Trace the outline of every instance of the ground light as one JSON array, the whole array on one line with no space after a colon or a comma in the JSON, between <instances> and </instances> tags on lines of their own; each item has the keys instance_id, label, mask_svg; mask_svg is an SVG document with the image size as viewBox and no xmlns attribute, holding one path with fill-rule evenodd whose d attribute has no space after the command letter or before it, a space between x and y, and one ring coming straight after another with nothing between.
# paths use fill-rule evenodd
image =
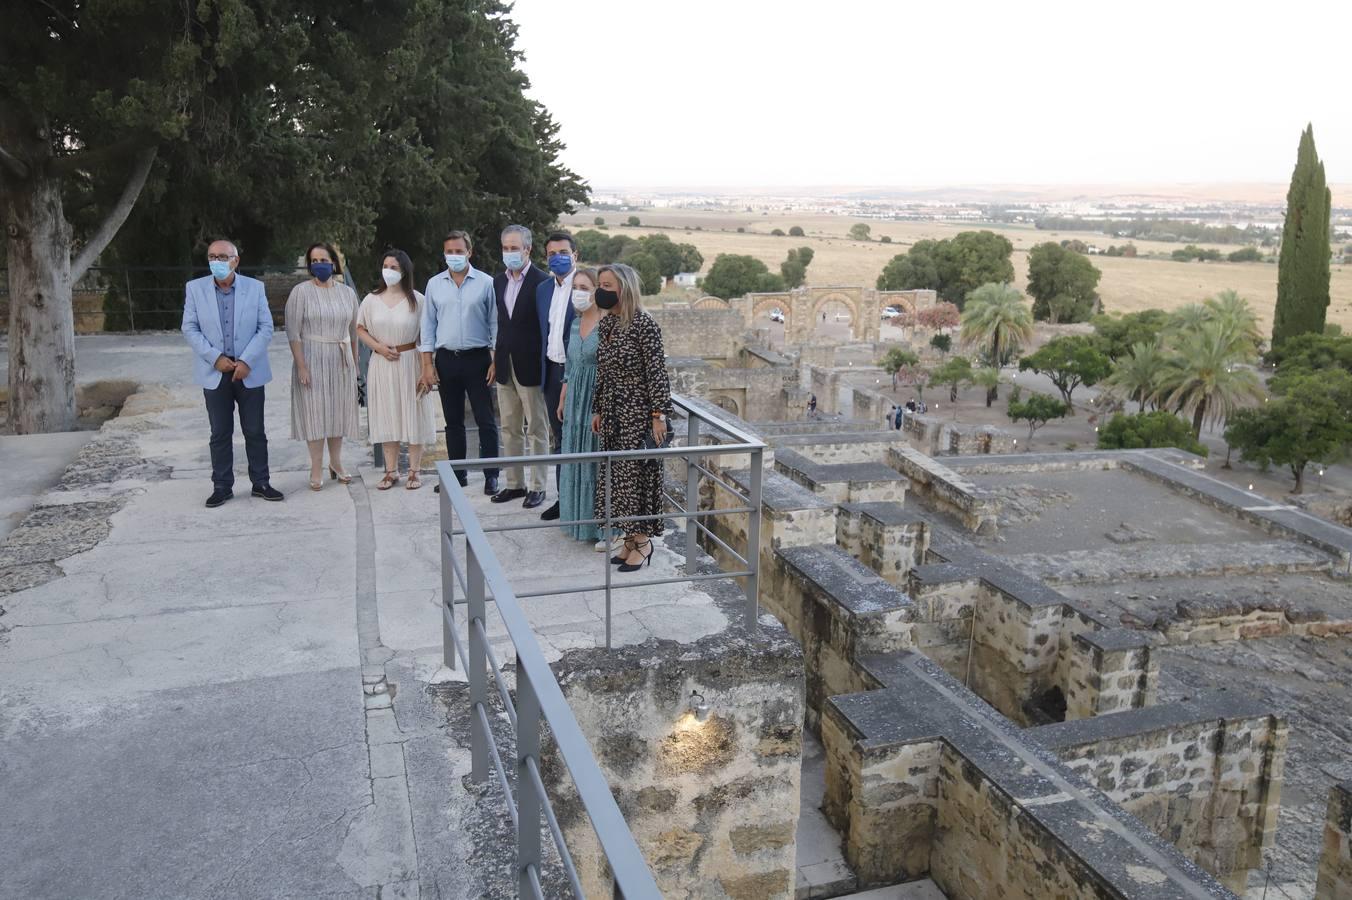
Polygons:
<instances>
[{"instance_id":1,"label":"ground light","mask_svg":"<svg viewBox=\"0 0 1352 900\"><path fill-rule=\"evenodd\" d=\"M710 708L703 695L696 691L692 691L689 700L689 707L694 716L696 721L703 722L708 719L710 712Z\"/></svg>"}]
</instances>

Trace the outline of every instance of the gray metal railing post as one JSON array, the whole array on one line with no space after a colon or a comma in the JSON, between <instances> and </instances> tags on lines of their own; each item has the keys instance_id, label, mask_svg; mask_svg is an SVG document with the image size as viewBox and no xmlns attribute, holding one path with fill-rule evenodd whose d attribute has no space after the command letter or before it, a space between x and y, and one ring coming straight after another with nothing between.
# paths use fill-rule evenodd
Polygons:
<instances>
[{"instance_id":1,"label":"gray metal railing post","mask_svg":"<svg viewBox=\"0 0 1352 900\"><path fill-rule=\"evenodd\" d=\"M454 619L455 579L452 560L453 548L453 539L449 536L454 533L454 512L450 502L448 493L443 492L440 499L441 560L443 655L443 663L450 669L456 668L455 641L451 631Z\"/></svg>"},{"instance_id":2,"label":"gray metal railing post","mask_svg":"<svg viewBox=\"0 0 1352 900\"><path fill-rule=\"evenodd\" d=\"M686 473L685 512L690 513L697 512L699 507L699 473L695 456L686 457ZM696 562L698 558L698 520L692 517L686 519L686 574L694 574ZM700 432L698 416L690 410L687 420L687 447L694 447L698 445Z\"/></svg>"},{"instance_id":3,"label":"gray metal railing post","mask_svg":"<svg viewBox=\"0 0 1352 900\"><path fill-rule=\"evenodd\" d=\"M473 783L484 783L489 775L489 743L491 736L485 732L487 715L482 717L477 713L480 706L486 711L488 696L487 672L485 580L481 562L473 546L466 541L467 555L466 563L468 630L468 678L470 687L472 772Z\"/></svg>"},{"instance_id":4,"label":"gray metal railing post","mask_svg":"<svg viewBox=\"0 0 1352 900\"><path fill-rule=\"evenodd\" d=\"M759 573L763 450L754 450L751 455L749 503L751 510L748 514L747 541L747 550L746 557L749 574L746 579L746 628L753 631L757 628L758 610Z\"/></svg>"},{"instance_id":5,"label":"gray metal railing post","mask_svg":"<svg viewBox=\"0 0 1352 900\"><path fill-rule=\"evenodd\" d=\"M606 549L603 554L605 570L605 645L607 650L612 649L612 627L611 612L612 608L611 585L611 554L610 550L612 545L611 500L611 482L612 472L611 457L606 457L605 462L604 503L603 516L605 520L603 527L603 533L606 544Z\"/></svg>"},{"instance_id":6,"label":"gray metal railing post","mask_svg":"<svg viewBox=\"0 0 1352 900\"><path fill-rule=\"evenodd\" d=\"M519 667L517 674L517 696L516 773L518 817L517 822L517 855L518 897L533 896L530 868L538 873L541 865L541 818L543 797L538 797L528 763L533 757L538 761L540 741L540 702L526 670Z\"/></svg>"}]
</instances>

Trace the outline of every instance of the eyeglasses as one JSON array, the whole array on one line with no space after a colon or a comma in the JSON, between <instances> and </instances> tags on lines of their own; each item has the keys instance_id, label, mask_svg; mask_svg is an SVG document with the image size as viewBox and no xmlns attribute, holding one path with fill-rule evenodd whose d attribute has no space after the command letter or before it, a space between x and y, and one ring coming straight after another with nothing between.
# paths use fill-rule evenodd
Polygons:
<instances>
[{"instance_id":1,"label":"eyeglasses","mask_svg":"<svg viewBox=\"0 0 1352 900\"><path fill-rule=\"evenodd\" d=\"M234 255L222 254L209 254L207 258L209 262L222 261L227 262L236 258Z\"/></svg>"}]
</instances>

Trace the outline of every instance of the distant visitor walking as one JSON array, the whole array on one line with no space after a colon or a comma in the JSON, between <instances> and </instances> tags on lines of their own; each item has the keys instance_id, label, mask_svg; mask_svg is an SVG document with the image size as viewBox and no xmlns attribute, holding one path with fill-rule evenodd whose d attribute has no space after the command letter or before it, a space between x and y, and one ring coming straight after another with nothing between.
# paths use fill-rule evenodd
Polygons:
<instances>
[{"instance_id":1,"label":"distant visitor walking","mask_svg":"<svg viewBox=\"0 0 1352 900\"><path fill-rule=\"evenodd\" d=\"M210 275L187 282L181 330L195 353L194 381L203 388L211 435L209 444L212 469L213 491L205 503L208 508L217 508L233 497L233 430L236 407L244 437L252 495L270 501L281 501L284 495L270 485L266 434L264 428L265 385L272 379L267 350L273 331L272 318L262 282L236 273L240 255L232 241L216 240L208 248Z\"/></svg>"}]
</instances>

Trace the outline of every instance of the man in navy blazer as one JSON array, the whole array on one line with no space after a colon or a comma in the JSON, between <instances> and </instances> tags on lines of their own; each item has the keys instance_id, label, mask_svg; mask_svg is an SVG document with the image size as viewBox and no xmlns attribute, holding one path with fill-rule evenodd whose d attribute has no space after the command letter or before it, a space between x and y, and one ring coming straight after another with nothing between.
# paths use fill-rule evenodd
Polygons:
<instances>
[{"instance_id":1,"label":"man in navy blazer","mask_svg":"<svg viewBox=\"0 0 1352 900\"><path fill-rule=\"evenodd\" d=\"M545 456L549 451L549 417L541 387L543 376L540 365L544 340L535 311L535 291L549 276L530 261L531 233L525 225L508 225L502 232L502 260L505 270L492 277L498 305L498 338L493 360L497 377L498 412L502 420L502 456ZM522 506L530 510L545 502L545 465L530 466L529 483L521 466L509 466L503 470L504 488L492 496L494 504L526 498Z\"/></svg>"},{"instance_id":2,"label":"man in navy blazer","mask_svg":"<svg viewBox=\"0 0 1352 900\"><path fill-rule=\"evenodd\" d=\"M551 452L557 454L561 449L562 425L558 410L562 389L567 346L576 312L571 300L573 277L576 265L576 245L573 236L565 231L556 231L548 236L545 247L546 261L552 276L538 286L536 298L540 329L543 336L541 365L544 378L544 394L552 433ZM545 520L557 520L559 516L558 500L540 516ZM556 494L560 471L556 465Z\"/></svg>"},{"instance_id":3,"label":"man in navy blazer","mask_svg":"<svg viewBox=\"0 0 1352 900\"><path fill-rule=\"evenodd\" d=\"M203 389L211 432L210 450L214 491L205 503L208 508L217 508L233 497L233 427L236 406L245 442L252 495L270 501L282 501L283 494L270 486L264 418L264 385L272 379L267 351L273 331L272 317L262 282L236 273L240 254L229 240L216 240L208 248L210 275L187 282L182 330L195 355L194 379Z\"/></svg>"}]
</instances>

